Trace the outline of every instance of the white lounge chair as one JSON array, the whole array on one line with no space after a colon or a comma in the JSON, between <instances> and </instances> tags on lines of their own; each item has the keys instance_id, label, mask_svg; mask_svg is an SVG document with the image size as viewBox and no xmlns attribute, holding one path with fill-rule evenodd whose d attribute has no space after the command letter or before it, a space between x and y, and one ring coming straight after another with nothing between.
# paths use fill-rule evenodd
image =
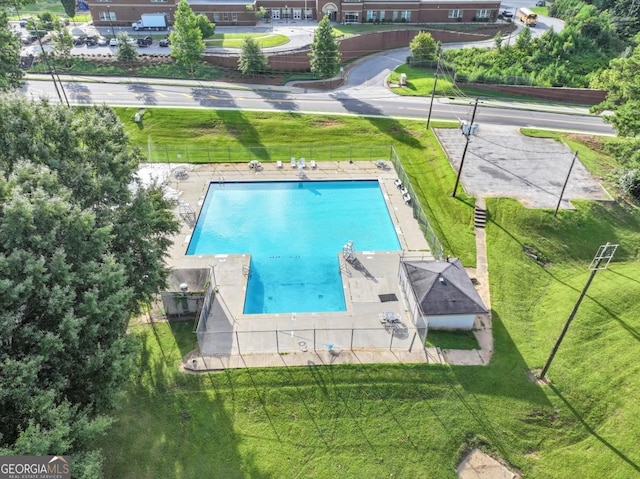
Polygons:
<instances>
[{"instance_id":1,"label":"white lounge chair","mask_svg":"<svg viewBox=\"0 0 640 479\"><path fill-rule=\"evenodd\" d=\"M400 179L396 179L394 182L394 185L399 189L401 189L403 187L402 182Z\"/></svg>"},{"instance_id":2,"label":"white lounge chair","mask_svg":"<svg viewBox=\"0 0 640 479\"><path fill-rule=\"evenodd\" d=\"M386 162L383 160L376 160L374 163L377 168L380 169L386 169Z\"/></svg>"},{"instance_id":3,"label":"white lounge chair","mask_svg":"<svg viewBox=\"0 0 640 479\"><path fill-rule=\"evenodd\" d=\"M311 160L310 162L310 166L312 169L316 169L317 168L317 164L316 164L315 160Z\"/></svg>"},{"instance_id":4,"label":"white lounge chair","mask_svg":"<svg viewBox=\"0 0 640 479\"><path fill-rule=\"evenodd\" d=\"M295 157L291 157L291 167L293 168L297 168L297 164L296 159Z\"/></svg>"},{"instance_id":5,"label":"white lounge chair","mask_svg":"<svg viewBox=\"0 0 640 479\"><path fill-rule=\"evenodd\" d=\"M305 168L306 168L306 162L305 158L301 157L298 161L298 167Z\"/></svg>"},{"instance_id":6,"label":"white lounge chair","mask_svg":"<svg viewBox=\"0 0 640 479\"><path fill-rule=\"evenodd\" d=\"M412 200L410 195L408 194L410 193L407 193L403 194L403 199L406 205L410 204Z\"/></svg>"},{"instance_id":7,"label":"white lounge chair","mask_svg":"<svg viewBox=\"0 0 640 479\"><path fill-rule=\"evenodd\" d=\"M281 169L283 168L283 164L281 160L278 160L276 163L276 165L277 169Z\"/></svg>"}]
</instances>

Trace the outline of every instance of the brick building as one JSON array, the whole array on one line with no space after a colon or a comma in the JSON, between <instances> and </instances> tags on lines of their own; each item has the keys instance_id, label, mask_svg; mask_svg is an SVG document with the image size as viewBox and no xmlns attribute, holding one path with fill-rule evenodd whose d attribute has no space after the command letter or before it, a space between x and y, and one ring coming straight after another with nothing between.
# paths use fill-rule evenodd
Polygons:
<instances>
[{"instance_id":1,"label":"brick building","mask_svg":"<svg viewBox=\"0 0 640 479\"><path fill-rule=\"evenodd\" d=\"M256 24L255 11L261 7L265 8L268 21L280 23L296 22L304 20L319 20L325 13L333 21L347 24L352 23L384 22L397 23L436 23L484 21L492 21L496 19L500 8L500 1L476 0L271 0L189 0L188 3L196 14L205 14L214 24L222 26L252 26ZM168 23L172 24L177 0L87 0L95 26L117 26L128 25L140 19L143 13L165 13Z\"/></svg>"}]
</instances>

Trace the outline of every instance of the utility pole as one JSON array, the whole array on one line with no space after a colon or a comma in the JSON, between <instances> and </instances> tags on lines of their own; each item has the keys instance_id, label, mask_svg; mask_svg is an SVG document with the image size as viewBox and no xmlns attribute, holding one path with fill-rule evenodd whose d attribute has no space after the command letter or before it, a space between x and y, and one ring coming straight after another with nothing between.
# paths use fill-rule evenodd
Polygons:
<instances>
[{"instance_id":1,"label":"utility pole","mask_svg":"<svg viewBox=\"0 0 640 479\"><path fill-rule=\"evenodd\" d=\"M569 180L570 175L578 155L578 151L576 151L574 155L567 175L563 186L560 195L560 197L555 210L554 212L554 216L555 218L557 214L561 204L564 192Z\"/></svg>"},{"instance_id":2,"label":"utility pole","mask_svg":"<svg viewBox=\"0 0 640 479\"><path fill-rule=\"evenodd\" d=\"M429 129L431 114L432 114L432 110L436 89L438 77L437 71L434 75L434 84L431 96L431 101L429 109L426 127L427 131Z\"/></svg>"},{"instance_id":3,"label":"utility pole","mask_svg":"<svg viewBox=\"0 0 640 479\"><path fill-rule=\"evenodd\" d=\"M440 69L440 63L442 59L442 51L440 51L438 55L438 59L437 64L436 71L434 75L434 84L431 96L431 101L429 109L426 127L427 131L429 129L430 121L432 110L437 84L438 77L438 73Z\"/></svg>"},{"instance_id":4,"label":"utility pole","mask_svg":"<svg viewBox=\"0 0 640 479\"><path fill-rule=\"evenodd\" d=\"M547 372L574 317L597 271L607 268L618 246L617 244L612 244L608 243L600 246L596 255L592 261L589 268L591 273L573 309L564 325L560 335L557 340L550 354L548 359L539 376L539 379L544 379Z\"/></svg>"},{"instance_id":5,"label":"utility pole","mask_svg":"<svg viewBox=\"0 0 640 479\"><path fill-rule=\"evenodd\" d=\"M50 74L58 97L61 104L63 103L63 94L64 96L64 104L65 102L68 108L70 106L63 86L59 78L56 82L56 73L54 68L50 62L48 55L44 48L41 40L41 36L37 26L37 17L33 19L34 23L34 28L41 51L41 52Z\"/></svg>"},{"instance_id":6,"label":"utility pole","mask_svg":"<svg viewBox=\"0 0 640 479\"><path fill-rule=\"evenodd\" d=\"M472 126L474 123L475 118L478 104L478 98L476 98L472 115L471 122L467 131L465 135L466 137L466 141L462 156L460 165L458 171L456 180L453 192L451 197L456 197L457 188L459 183L464 162L469 143L469 139L471 131Z\"/></svg>"}]
</instances>

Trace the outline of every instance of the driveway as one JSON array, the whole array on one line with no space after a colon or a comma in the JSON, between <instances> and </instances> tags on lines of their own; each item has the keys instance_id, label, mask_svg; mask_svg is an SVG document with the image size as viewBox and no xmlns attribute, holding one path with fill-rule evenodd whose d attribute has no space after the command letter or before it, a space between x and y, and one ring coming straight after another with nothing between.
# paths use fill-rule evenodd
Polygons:
<instances>
[{"instance_id":1,"label":"driveway","mask_svg":"<svg viewBox=\"0 0 640 479\"><path fill-rule=\"evenodd\" d=\"M486 125L479 122L478 135L471 135L466 154L461 177L462 185L469 195L480 197L508 197L516 199L527 207L544 208L555 208L559 200L563 185L568 175L574 154L566 145L551 139L531 138L522 134L517 127ZM573 167L563 197L561 208L572 208L570 201L575 199L596 200L613 200L601 185L587 170L578 158ZM460 129L434 129L436 134L456 172L459 168L466 140Z\"/></svg>"}]
</instances>

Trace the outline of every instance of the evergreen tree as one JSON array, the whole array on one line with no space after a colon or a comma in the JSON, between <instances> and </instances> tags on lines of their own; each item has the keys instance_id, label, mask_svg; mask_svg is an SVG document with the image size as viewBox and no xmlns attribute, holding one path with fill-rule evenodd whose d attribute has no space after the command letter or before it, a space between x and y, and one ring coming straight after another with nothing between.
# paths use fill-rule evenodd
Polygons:
<instances>
[{"instance_id":1,"label":"evergreen tree","mask_svg":"<svg viewBox=\"0 0 640 479\"><path fill-rule=\"evenodd\" d=\"M267 58L263 53L257 41L251 37L247 37L243 42L241 52L238 61L238 70L242 72L243 75L249 75L253 76L257 74L265 72L267 68Z\"/></svg>"},{"instance_id":2,"label":"evergreen tree","mask_svg":"<svg viewBox=\"0 0 640 479\"><path fill-rule=\"evenodd\" d=\"M191 74L193 74L196 63L202 60L205 49L205 45L202 37L202 33L198 25L196 17L186 0L181 0L178 4L175 16L174 28L169 37L171 42L172 50L171 54L176 60L181 65L188 69Z\"/></svg>"},{"instance_id":3,"label":"evergreen tree","mask_svg":"<svg viewBox=\"0 0 640 479\"><path fill-rule=\"evenodd\" d=\"M127 32L118 32L117 36L118 44L116 54L118 61L125 63L133 64L138 57L138 53L136 47L132 44Z\"/></svg>"},{"instance_id":4,"label":"evergreen tree","mask_svg":"<svg viewBox=\"0 0 640 479\"><path fill-rule=\"evenodd\" d=\"M55 54L61 57L66 60L68 65L71 58L71 51L74 45L73 37L68 29L64 27L60 27L62 28L58 28L56 32L52 34L51 38L54 49Z\"/></svg>"},{"instance_id":5,"label":"evergreen tree","mask_svg":"<svg viewBox=\"0 0 640 479\"><path fill-rule=\"evenodd\" d=\"M321 78L327 78L336 74L340 60L340 53L338 49L338 43L334 37L328 16L325 15L319 23L314 36L314 40L311 46L310 59L311 67L311 71Z\"/></svg>"}]
</instances>

